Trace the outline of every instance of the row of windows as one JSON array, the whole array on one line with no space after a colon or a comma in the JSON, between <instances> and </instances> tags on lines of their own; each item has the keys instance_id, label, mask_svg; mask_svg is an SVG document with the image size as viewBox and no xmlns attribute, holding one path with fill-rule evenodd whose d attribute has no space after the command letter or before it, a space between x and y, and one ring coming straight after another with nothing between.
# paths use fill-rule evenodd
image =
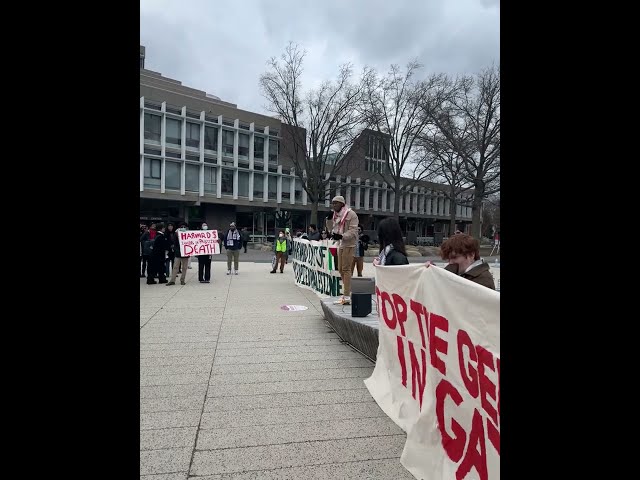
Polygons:
<instances>
[{"instance_id":1,"label":"row of windows","mask_svg":"<svg viewBox=\"0 0 640 480\"><path fill-rule=\"evenodd\" d=\"M145 158L144 169L144 186L151 188L161 188L161 160ZM165 189L180 191L180 185L182 162L165 161ZM185 164L185 191L199 192L199 165ZM204 189L205 193L215 194L217 189L217 167L209 166L204 166ZM233 169L222 168L221 179L221 191L223 195L233 195ZM249 197L249 179L250 171L238 170L238 197ZM264 190L264 173L254 172L254 187L253 192L255 197L263 198ZM277 197L277 175L268 175L268 198L275 201ZM291 179L287 177L282 177L282 199L287 200L291 199L290 185ZM295 190L295 200L302 203L302 185L296 181Z\"/></svg>"},{"instance_id":2,"label":"row of windows","mask_svg":"<svg viewBox=\"0 0 640 480\"><path fill-rule=\"evenodd\" d=\"M144 136L145 142L154 145L161 145L161 128L162 116L145 113L144 118ZM168 146L182 147L182 120L166 118L166 124L165 141ZM203 127L199 124L187 121L186 123L185 144L187 148L200 149L200 129ZM204 150L216 155L218 150L219 127L204 126ZM233 156L235 132L227 129L222 129L222 155ZM248 159L250 146L250 134L238 133L238 158ZM264 159L265 138L254 134L254 159ZM277 163L279 148L279 140L269 139L269 163Z\"/></svg>"},{"instance_id":3,"label":"row of windows","mask_svg":"<svg viewBox=\"0 0 640 480\"><path fill-rule=\"evenodd\" d=\"M370 135L368 139L367 157L380 160L386 161L388 158L388 153L385 149L384 140L378 137Z\"/></svg>"},{"instance_id":4,"label":"row of windows","mask_svg":"<svg viewBox=\"0 0 640 480\"><path fill-rule=\"evenodd\" d=\"M199 192L199 165L170 161L166 160L165 165L165 189L180 191L181 167L185 167L185 191ZM144 171L144 187L160 189L161 184L161 160L145 158ZM430 210L428 199L424 196L419 196L417 200L426 214L443 214L445 202L443 197L432 198ZM204 165L204 193L216 194L217 186L217 167ZM233 169L222 168L221 179L221 195L233 195ZM249 197L249 177L251 171L238 170L238 197ZM262 198L264 193L264 173L254 172L254 186L253 193L255 198ZM351 204L357 208L364 209L366 192L363 185L360 192L358 205L356 205L357 191L358 187L351 185ZM277 200L277 175L268 175L268 199ZM291 183L291 178L282 176L282 201L291 199L290 187ZM417 198L412 194L410 205L406 195L402 204L403 210L413 210ZM302 184L296 180L295 185L295 202L302 202ZM337 194L337 185L332 184L326 199L329 200ZM369 206L373 208L375 198L374 189L369 188ZM378 209L382 211L383 195L379 190L377 201ZM346 185L342 185L340 192L346 197ZM388 194L388 206L392 201L392 195Z\"/></svg>"}]
</instances>

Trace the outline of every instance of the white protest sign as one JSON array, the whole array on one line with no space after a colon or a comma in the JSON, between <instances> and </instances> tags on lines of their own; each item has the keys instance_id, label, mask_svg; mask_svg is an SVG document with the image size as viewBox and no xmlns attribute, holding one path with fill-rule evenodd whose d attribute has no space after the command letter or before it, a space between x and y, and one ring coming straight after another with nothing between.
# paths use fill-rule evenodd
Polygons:
<instances>
[{"instance_id":1,"label":"white protest sign","mask_svg":"<svg viewBox=\"0 0 640 480\"><path fill-rule=\"evenodd\" d=\"M294 238L293 243L292 254L289 258L293 260L293 268L296 285L313 290L317 293L332 296L338 296L342 294L342 281L339 273L336 268L334 255L331 253L331 249L337 249L333 245L334 242L327 240L319 241Z\"/></svg>"},{"instance_id":2,"label":"white protest sign","mask_svg":"<svg viewBox=\"0 0 640 480\"><path fill-rule=\"evenodd\" d=\"M379 315L379 344L374 372L364 383L383 411L408 434L400 462L417 478L425 480L464 479L495 480L500 478L500 347L499 293L439 268L414 265L376 267L376 296Z\"/></svg>"},{"instance_id":3,"label":"white protest sign","mask_svg":"<svg viewBox=\"0 0 640 480\"><path fill-rule=\"evenodd\" d=\"M186 231L177 231L180 247L180 253L182 257L189 257L199 255L203 255L220 254L220 248L217 230L188 230Z\"/></svg>"}]
</instances>

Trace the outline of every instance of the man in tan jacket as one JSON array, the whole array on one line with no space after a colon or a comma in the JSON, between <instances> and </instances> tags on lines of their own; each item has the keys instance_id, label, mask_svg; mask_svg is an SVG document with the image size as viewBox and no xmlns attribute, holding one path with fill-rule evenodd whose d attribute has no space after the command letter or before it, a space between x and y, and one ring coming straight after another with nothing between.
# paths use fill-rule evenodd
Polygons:
<instances>
[{"instance_id":1,"label":"man in tan jacket","mask_svg":"<svg viewBox=\"0 0 640 480\"><path fill-rule=\"evenodd\" d=\"M333 215L328 217L326 221L326 229L331 232L331 239L337 241L338 251L338 265L343 285L343 295L341 299L333 303L344 305L350 305L351 281L352 274L351 269L354 256L355 248L358 237L358 216L353 210L347 207L343 196L335 196L332 200Z\"/></svg>"}]
</instances>

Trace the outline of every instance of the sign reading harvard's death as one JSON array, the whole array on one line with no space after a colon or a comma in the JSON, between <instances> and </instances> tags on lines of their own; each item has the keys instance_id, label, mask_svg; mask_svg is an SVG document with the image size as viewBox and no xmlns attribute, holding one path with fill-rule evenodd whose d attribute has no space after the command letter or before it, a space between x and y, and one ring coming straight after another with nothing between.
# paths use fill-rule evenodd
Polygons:
<instances>
[{"instance_id":1,"label":"sign reading harvard's death","mask_svg":"<svg viewBox=\"0 0 640 480\"><path fill-rule=\"evenodd\" d=\"M182 257L188 257L200 255L220 254L220 248L217 230L189 230L187 231L177 231L178 235L180 247L180 253Z\"/></svg>"},{"instance_id":2,"label":"sign reading harvard's death","mask_svg":"<svg viewBox=\"0 0 640 480\"><path fill-rule=\"evenodd\" d=\"M293 241L292 257L295 280L298 285L315 291L319 293L331 296L338 296L342 294L342 284L340 275L336 268L334 261L334 257L329 250L333 242L327 240L321 241L312 241L295 238Z\"/></svg>"},{"instance_id":3,"label":"sign reading harvard's death","mask_svg":"<svg viewBox=\"0 0 640 480\"><path fill-rule=\"evenodd\" d=\"M420 265L376 267L376 294L379 317L379 345L374 372L365 382L370 392L385 413L407 432L407 439L400 461L417 479L432 480L446 478L491 480L500 478L500 402L499 293L436 267Z\"/></svg>"}]
</instances>

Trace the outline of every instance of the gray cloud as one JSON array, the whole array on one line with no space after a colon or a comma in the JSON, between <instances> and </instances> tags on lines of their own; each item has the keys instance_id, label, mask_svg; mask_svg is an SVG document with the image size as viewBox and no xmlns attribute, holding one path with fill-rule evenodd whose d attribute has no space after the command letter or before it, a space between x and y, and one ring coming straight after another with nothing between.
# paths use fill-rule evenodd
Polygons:
<instances>
[{"instance_id":1,"label":"gray cloud","mask_svg":"<svg viewBox=\"0 0 640 480\"><path fill-rule=\"evenodd\" d=\"M147 47L146 66L191 87L207 91L248 110L264 113L265 100L260 95L258 80L270 56L279 56L290 39L298 43L308 52L305 61L305 85L312 87L324 80L334 77L341 63L352 62L358 72L367 64L385 72L391 63L405 64L416 56L424 66L423 75L434 72L444 72L452 74L471 73L499 60L499 0L432 0L425 2L410 0L397 0L392 4L387 0L325 0L321 2L305 0L222 2L207 0L140 0L141 35L140 42Z\"/></svg>"}]
</instances>

